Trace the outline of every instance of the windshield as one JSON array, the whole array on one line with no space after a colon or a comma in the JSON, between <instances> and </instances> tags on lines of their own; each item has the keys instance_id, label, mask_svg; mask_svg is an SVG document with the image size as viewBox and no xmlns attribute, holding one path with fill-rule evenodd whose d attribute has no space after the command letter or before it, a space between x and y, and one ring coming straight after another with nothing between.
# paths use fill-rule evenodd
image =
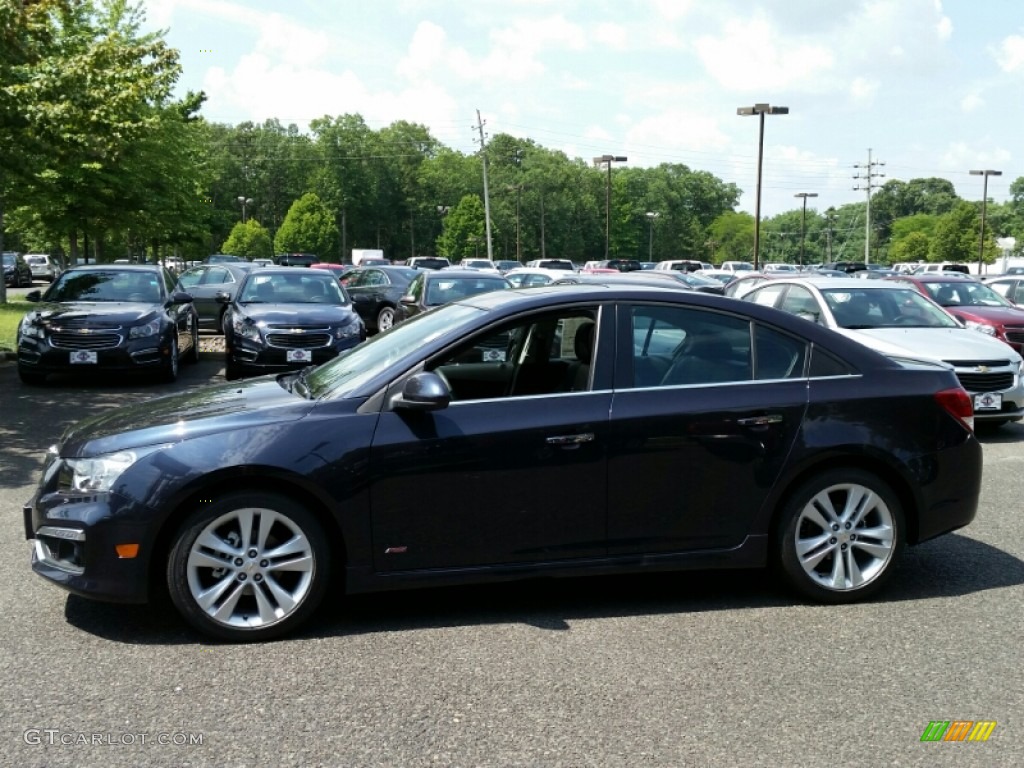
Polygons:
<instances>
[{"instance_id":1,"label":"windshield","mask_svg":"<svg viewBox=\"0 0 1024 768\"><path fill-rule=\"evenodd\" d=\"M413 353L443 335L457 328L484 311L475 307L456 304L416 316L397 325L385 333L378 334L335 359L318 367L309 374L306 381L314 400L323 397L342 398L350 396L392 366L404 360Z\"/></svg>"},{"instance_id":2,"label":"windshield","mask_svg":"<svg viewBox=\"0 0 1024 768\"><path fill-rule=\"evenodd\" d=\"M927 282L924 286L930 297L943 307L972 306L1005 307L1011 307L1015 306L987 285L977 282L965 280L953 282Z\"/></svg>"},{"instance_id":3,"label":"windshield","mask_svg":"<svg viewBox=\"0 0 1024 768\"><path fill-rule=\"evenodd\" d=\"M849 329L864 329L897 327L901 328L916 327L955 328L961 327L957 321L917 291L909 288L850 289L836 288L821 291L838 327Z\"/></svg>"},{"instance_id":4,"label":"windshield","mask_svg":"<svg viewBox=\"0 0 1024 768\"><path fill-rule=\"evenodd\" d=\"M240 293L239 303L271 303L344 305L348 303L348 298L335 277L329 272L322 270L295 270L286 274L280 273L255 272L248 277Z\"/></svg>"},{"instance_id":5,"label":"windshield","mask_svg":"<svg viewBox=\"0 0 1024 768\"><path fill-rule=\"evenodd\" d=\"M10 266L15 263L15 259L13 255L3 254L3 266Z\"/></svg>"},{"instance_id":6,"label":"windshield","mask_svg":"<svg viewBox=\"0 0 1024 768\"><path fill-rule=\"evenodd\" d=\"M121 271L112 269L65 272L46 292L43 297L44 301L67 302L79 301L94 302L134 302L157 303L162 300L158 273L147 270L127 270Z\"/></svg>"},{"instance_id":7,"label":"windshield","mask_svg":"<svg viewBox=\"0 0 1024 768\"><path fill-rule=\"evenodd\" d=\"M467 278L463 277L459 278L440 277L440 278L428 281L426 295L425 304L429 306L438 306L470 296L490 291L509 287L507 280L497 277L491 278L479 277Z\"/></svg>"}]
</instances>

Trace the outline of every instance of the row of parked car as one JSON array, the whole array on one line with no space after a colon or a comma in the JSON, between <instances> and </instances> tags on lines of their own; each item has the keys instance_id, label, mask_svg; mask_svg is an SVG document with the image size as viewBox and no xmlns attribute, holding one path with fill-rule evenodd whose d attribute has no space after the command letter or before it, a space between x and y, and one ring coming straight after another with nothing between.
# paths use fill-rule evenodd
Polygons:
<instances>
[{"instance_id":1,"label":"row of parked car","mask_svg":"<svg viewBox=\"0 0 1024 768\"><path fill-rule=\"evenodd\" d=\"M553 284L616 283L727 295L780 309L852 337L890 356L929 361L952 368L971 397L977 421L996 425L1024 417L1024 382L1021 355L1024 350L1024 311L1005 296L1016 293L1024 276L1003 278L988 284L958 272L903 276L871 281L797 273L746 273L726 284L687 269L578 271L522 267L501 274L489 269L427 269L390 265L360 266L338 274L328 269L257 266L247 262L200 264L175 277L157 265L88 265L68 270L43 294L33 292L27 297L40 304L21 321L18 342L19 373L24 382L38 385L51 373L94 369L155 370L164 381L176 378L179 361L197 360L199 329L224 333L227 378L288 370L326 362L368 338L433 308L488 291Z\"/></svg>"}]
</instances>

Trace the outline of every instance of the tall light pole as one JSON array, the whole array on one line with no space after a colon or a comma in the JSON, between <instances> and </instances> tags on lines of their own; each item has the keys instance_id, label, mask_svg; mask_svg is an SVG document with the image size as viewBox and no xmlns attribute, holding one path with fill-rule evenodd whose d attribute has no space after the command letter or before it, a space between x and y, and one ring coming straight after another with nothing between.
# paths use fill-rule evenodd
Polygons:
<instances>
[{"instance_id":1,"label":"tall light pole","mask_svg":"<svg viewBox=\"0 0 1024 768\"><path fill-rule=\"evenodd\" d=\"M610 242L610 208L611 186L611 171L613 162L627 162L627 156L618 156L606 154L601 156L593 158L593 163L596 168L604 164L607 166L606 199L606 220L605 243L605 260L609 260Z\"/></svg>"},{"instance_id":2,"label":"tall light pole","mask_svg":"<svg viewBox=\"0 0 1024 768\"><path fill-rule=\"evenodd\" d=\"M253 204L254 200L252 198L248 198L243 195L237 196L237 201L240 203L242 211L242 223L244 224L246 221L246 212L247 206Z\"/></svg>"},{"instance_id":3,"label":"tall light pole","mask_svg":"<svg viewBox=\"0 0 1024 768\"><path fill-rule=\"evenodd\" d=\"M653 261L653 227L655 219L660 216L660 212L647 211L645 215L649 222L649 252L648 261Z\"/></svg>"},{"instance_id":4,"label":"tall light pole","mask_svg":"<svg viewBox=\"0 0 1024 768\"><path fill-rule=\"evenodd\" d=\"M765 103L758 103L750 107L743 107L737 108L737 114L743 116L758 115L760 124L759 129L758 157L755 205L755 223L754 256L753 268L757 270L759 266L760 232L760 211L763 156L764 128L765 115L788 114L790 108L781 106L773 107Z\"/></svg>"},{"instance_id":5,"label":"tall light pole","mask_svg":"<svg viewBox=\"0 0 1024 768\"><path fill-rule=\"evenodd\" d=\"M981 214L980 239L978 270L979 277L981 276L983 265L987 199L987 182L989 176L1001 176L1003 172L994 170L969 170L970 175L980 175L984 177L983 184L983 194Z\"/></svg>"},{"instance_id":6,"label":"tall light pole","mask_svg":"<svg viewBox=\"0 0 1024 768\"><path fill-rule=\"evenodd\" d=\"M817 197L818 193L809 193L803 192L794 194L795 197L802 198L803 202L802 208L801 227L801 233L800 256L799 264L801 268L805 265L805 244L806 228L805 224L806 220L807 197Z\"/></svg>"}]
</instances>

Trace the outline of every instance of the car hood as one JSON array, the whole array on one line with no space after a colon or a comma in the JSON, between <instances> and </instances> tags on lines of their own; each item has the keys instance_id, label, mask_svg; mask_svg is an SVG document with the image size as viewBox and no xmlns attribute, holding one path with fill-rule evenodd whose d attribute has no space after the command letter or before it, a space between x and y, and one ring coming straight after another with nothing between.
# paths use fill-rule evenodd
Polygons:
<instances>
[{"instance_id":1,"label":"car hood","mask_svg":"<svg viewBox=\"0 0 1024 768\"><path fill-rule=\"evenodd\" d=\"M357 315L350 305L300 304L262 304L253 302L237 305L241 314L249 318L256 323L264 323L268 325L302 325L345 324L352 321Z\"/></svg>"},{"instance_id":2,"label":"car hood","mask_svg":"<svg viewBox=\"0 0 1024 768\"><path fill-rule=\"evenodd\" d=\"M973 330L962 328L878 328L874 329L838 329L839 332L885 355L946 361L951 360L994 360L1001 359L1019 362L1020 356L1003 342Z\"/></svg>"},{"instance_id":3,"label":"car hood","mask_svg":"<svg viewBox=\"0 0 1024 768\"><path fill-rule=\"evenodd\" d=\"M265 376L238 383L216 385L113 409L101 415L84 420L70 427L62 438L60 452L61 457L88 457L146 446L178 442L213 433L298 420L312 409L314 402L300 398L280 385L275 376Z\"/></svg>"},{"instance_id":4,"label":"car hood","mask_svg":"<svg viewBox=\"0 0 1024 768\"><path fill-rule=\"evenodd\" d=\"M147 302L45 302L29 311L28 316L33 320L47 324L75 326L117 326L136 322L153 313L160 305Z\"/></svg>"},{"instance_id":5,"label":"car hood","mask_svg":"<svg viewBox=\"0 0 1024 768\"><path fill-rule=\"evenodd\" d=\"M1019 308L999 306L980 306L971 305L967 306L943 307L950 313L963 320L983 320L988 322L1014 326L1024 325L1024 310Z\"/></svg>"}]
</instances>

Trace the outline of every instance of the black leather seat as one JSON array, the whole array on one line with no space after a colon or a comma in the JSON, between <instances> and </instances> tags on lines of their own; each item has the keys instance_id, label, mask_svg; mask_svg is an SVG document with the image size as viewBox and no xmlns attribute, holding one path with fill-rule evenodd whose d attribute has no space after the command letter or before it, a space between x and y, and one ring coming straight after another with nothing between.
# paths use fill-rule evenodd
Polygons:
<instances>
[{"instance_id":1,"label":"black leather seat","mask_svg":"<svg viewBox=\"0 0 1024 768\"><path fill-rule=\"evenodd\" d=\"M577 328L574 340L574 353L577 360L570 365L567 378L569 391L587 391L590 386L590 373L596 327L596 323L592 321L586 321Z\"/></svg>"}]
</instances>

